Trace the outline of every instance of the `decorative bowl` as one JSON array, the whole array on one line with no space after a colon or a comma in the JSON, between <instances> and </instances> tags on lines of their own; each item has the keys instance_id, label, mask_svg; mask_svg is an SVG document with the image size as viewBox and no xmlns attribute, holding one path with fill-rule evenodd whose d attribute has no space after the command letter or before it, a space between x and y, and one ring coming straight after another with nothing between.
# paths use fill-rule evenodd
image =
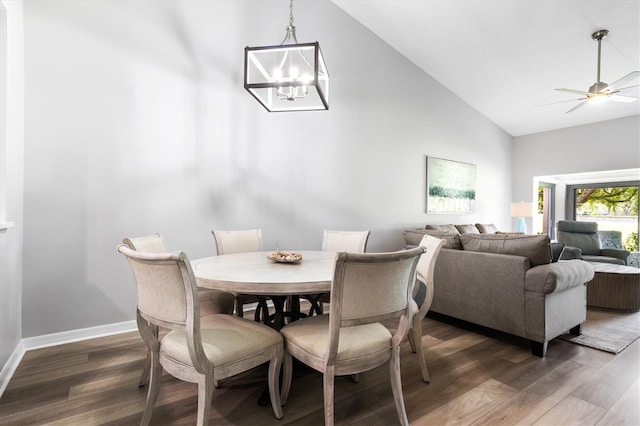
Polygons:
<instances>
[{"instance_id":1,"label":"decorative bowl","mask_svg":"<svg viewBox=\"0 0 640 426\"><path fill-rule=\"evenodd\" d=\"M295 263L301 261L302 257L300 253L289 252L283 251L273 251L275 252L270 252L267 258L270 260L281 263Z\"/></svg>"}]
</instances>

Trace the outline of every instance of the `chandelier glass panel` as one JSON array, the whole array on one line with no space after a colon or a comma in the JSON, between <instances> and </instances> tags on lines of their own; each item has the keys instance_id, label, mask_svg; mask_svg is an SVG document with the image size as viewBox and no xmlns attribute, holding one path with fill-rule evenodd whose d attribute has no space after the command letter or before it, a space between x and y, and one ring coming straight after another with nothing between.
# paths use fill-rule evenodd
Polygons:
<instances>
[{"instance_id":1,"label":"chandelier glass panel","mask_svg":"<svg viewBox=\"0 0 640 426\"><path fill-rule=\"evenodd\" d=\"M269 112L290 111L328 110L329 105L329 76L320 47L318 42L306 43L298 43L293 22L293 0L290 1L290 17L285 38L280 45L245 48L245 61L244 86Z\"/></svg>"}]
</instances>

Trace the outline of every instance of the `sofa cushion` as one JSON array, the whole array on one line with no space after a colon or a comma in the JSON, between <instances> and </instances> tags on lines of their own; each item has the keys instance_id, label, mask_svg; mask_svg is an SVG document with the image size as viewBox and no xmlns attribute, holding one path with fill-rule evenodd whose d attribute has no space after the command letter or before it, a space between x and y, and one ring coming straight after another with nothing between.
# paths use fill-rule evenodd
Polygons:
<instances>
[{"instance_id":1,"label":"sofa cushion","mask_svg":"<svg viewBox=\"0 0 640 426\"><path fill-rule=\"evenodd\" d=\"M487 252L528 257L531 267L543 264L549 264L551 260L550 238L545 235L532 235L486 234L461 234L460 239L464 250Z\"/></svg>"},{"instance_id":2,"label":"sofa cushion","mask_svg":"<svg viewBox=\"0 0 640 426\"><path fill-rule=\"evenodd\" d=\"M423 236L428 235L445 240L447 244L443 247L445 248L462 250L462 246L460 242L459 235L457 232L444 231L424 229L417 229L413 230L404 230L405 244L408 246L418 246L420 243Z\"/></svg>"},{"instance_id":3,"label":"sofa cushion","mask_svg":"<svg viewBox=\"0 0 640 426\"><path fill-rule=\"evenodd\" d=\"M477 227L473 224L463 224L459 225L455 225L456 228L460 234L480 234L480 232Z\"/></svg>"},{"instance_id":4,"label":"sofa cushion","mask_svg":"<svg viewBox=\"0 0 640 426\"><path fill-rule=\"evenodd\" d=\"M478 229L480 233L493 234L497 233L498 231L497 227L493 224L477 224L479 223L475 224L476 228Z\"/></svg>"},{"instance_id":5,"label":"sofa cushion","mask_svg":"<svg viewBox=\"0 0 640 426\"><path fill-rule=\"evenodd\" d=\"M430 230L448 231L456 233L460 233L459 232L454 225L450 224L444 224L440 225L426 225L425 229Z\"/></svg>"}]
</instances>

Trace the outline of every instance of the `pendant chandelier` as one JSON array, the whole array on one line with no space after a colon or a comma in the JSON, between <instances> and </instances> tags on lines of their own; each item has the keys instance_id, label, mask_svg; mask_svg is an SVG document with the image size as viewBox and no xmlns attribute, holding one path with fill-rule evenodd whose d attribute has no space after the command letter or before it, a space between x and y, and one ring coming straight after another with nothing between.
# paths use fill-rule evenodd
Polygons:
<instances>
[{"instance_id":1,"label":"pendant chandelier","mask_svg":"<svg viewBox=\"0 0 640 426\"><path fill-rule=\"evenodd\" d=\"M318 42L308 43L298 43L293 22L293 0L290 0L290 8L289 24L286 29L286 36L280 45L245 48L244 87L270 112L324 110L329 109L329 75Z\"/></svg>"}]
</instances>

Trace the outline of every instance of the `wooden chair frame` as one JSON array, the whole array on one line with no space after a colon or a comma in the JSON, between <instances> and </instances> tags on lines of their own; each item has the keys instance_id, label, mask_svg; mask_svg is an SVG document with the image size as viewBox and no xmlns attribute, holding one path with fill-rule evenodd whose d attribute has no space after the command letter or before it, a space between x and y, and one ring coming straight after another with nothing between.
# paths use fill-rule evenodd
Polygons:
<instances>
[{"instance_id":1,"label":"wooden chair frame","mask_svg":"<svg viewBox=\"0 0 640 426\"><path fill-rule=\"evenodd\" d=\"M158 395L163 369L178 379L198 384L198 402L197 425L207 424L211 405L214 383L220 380L269 362L268 383L273 412L279 420L283 417L280 399L279 378L283 355L283 345L274 345L267 349L256 347L256 353L224 366L216 367L210 362L203 347L196 282L187 255L181 252L161 253L138 252L122 244L117 248L127 259L135 276L138 296L136 317L139 331L151 354L150 378L145 408L141 423L143 426L149 424L154 406ZM157 333L158 328L185 333L191 366L165 355L161 349L162 342ZM224 325L231 321L240 322L247 321L224 314L206 316L207 321L215 322L216 317L225 317ZM270 333L276 333L264 325L251 322L252 327L262 327ZM162 300L171 297L165 304Z\"/></svg>"},{"instance_id":2,"label":"wooden chair frame","mask_svg":"<svg viewBox=\"0 0 640 426\"><path fill-rule=\"evenodd\" d=\"M415 313L412 301L416 265L421 254L425 251L424 246L413 249L389 253L361 254L337 252L331 295L331 308L329 316L324 315L311 317L286 325L281 331L285 339L285 350L283 373L282 402L286 402L290 389L292 377L292 356L323 374L325 425L329 426L334 424L334 376L351 375L370 370L386 362L389 366L392 390L399 419L403 425L408 425L402 390L400 368L400 344L407 336ZM338 352L342 328L360 326L373 323L379 339L380 334L389 336L387 349L368 352L351 359L340 359ZM326 352L323 356L315 354L304 344L317 345L319 339L326 339ZM379 323L387 320L398 320L398 327L393 335ZM305 322L317 325L317 335L304 330ZM301 334L294 331L302 329Z\"/></svg>"}]
</instances>

